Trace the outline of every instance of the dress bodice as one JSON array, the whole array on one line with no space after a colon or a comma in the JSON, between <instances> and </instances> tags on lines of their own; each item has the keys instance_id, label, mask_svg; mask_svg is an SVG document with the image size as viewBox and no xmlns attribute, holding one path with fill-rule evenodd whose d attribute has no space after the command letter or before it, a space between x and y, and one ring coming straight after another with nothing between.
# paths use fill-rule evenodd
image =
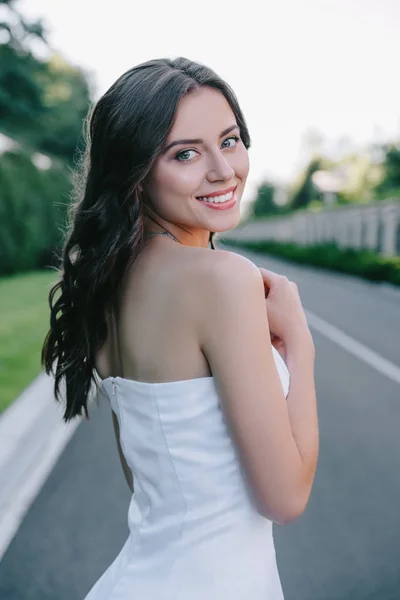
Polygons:
<instances>
[{"instance_id":1,"label":"dress bodice","mask_svg":"<svg viewBox=\"0 0 400 600\"><path fill-rule=\"evenodd\" d=\"M271 522L257 511L221 407L213 376L203 378L157 383L141 382L120 377L108 377L102 381L102 386L118 419L121 448L134 476L134 489L128 509L129 537L117 558L92 589L86 600L123 600L134 597L149 600L242 600L247 597L256 600L282 600L283 596L276 564ZM273 353L285 396L289 390L290 377L286 364L273 346Z\"/></svg>"}]
</instances>

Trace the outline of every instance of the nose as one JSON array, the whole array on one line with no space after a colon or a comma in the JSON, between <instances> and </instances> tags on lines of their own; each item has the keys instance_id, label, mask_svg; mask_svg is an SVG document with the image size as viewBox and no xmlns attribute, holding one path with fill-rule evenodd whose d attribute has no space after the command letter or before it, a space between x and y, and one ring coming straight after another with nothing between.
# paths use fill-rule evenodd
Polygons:
<instances>
[{"instance_id":1,"label":"nose","mask_svg":"<svg viewBox=\"0 0 400 600\"><path fill-rule=\"evenodd\" d=\"M210 182L221 181L228 181L232 180L235 174L235 171L229 163L223 153L217 151L210 160L211 162L210 167L207 174L207 178Z\"/></svg>"}]
</instances>

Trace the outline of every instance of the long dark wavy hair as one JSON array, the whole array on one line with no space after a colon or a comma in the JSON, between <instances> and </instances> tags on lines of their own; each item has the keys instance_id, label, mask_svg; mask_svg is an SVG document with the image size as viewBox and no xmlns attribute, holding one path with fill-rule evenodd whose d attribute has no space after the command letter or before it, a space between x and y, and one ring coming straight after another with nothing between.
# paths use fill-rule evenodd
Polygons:
<instances>
[{"instance_id":1,"label":"long dark wavy hair","mask_svg":"<svg viewBox=\"0 0 400 600\"><path fill-rule=\"evenodd\" d=\"M163 148L173 124L179 101L188 93L202 86L208 86L220 91L229 103L240 129L241 138L246 148L250 146L249 132L234 92L212 69L182 57L174 59L155 59L131 68L116 81L94 106L86 124L86 149L75 177L74 197L69 210L69 220L60 259L59 278L49 291L50 327L43 344L41 361L46 373L55 375L54 392L57 401L61 400L60 383L65 382L66 407L63 418L66 423L83 412L89 418L87 404L93 383L97 386L94 357L107 339L107 309L113 310L123 276L140 251L144 240L145 199L138 188L145 179ZM210 232L210 246L215 249L213 241L214 232ZM56 292L61 292L56 301Z\"/></svg>"}]
</instances>

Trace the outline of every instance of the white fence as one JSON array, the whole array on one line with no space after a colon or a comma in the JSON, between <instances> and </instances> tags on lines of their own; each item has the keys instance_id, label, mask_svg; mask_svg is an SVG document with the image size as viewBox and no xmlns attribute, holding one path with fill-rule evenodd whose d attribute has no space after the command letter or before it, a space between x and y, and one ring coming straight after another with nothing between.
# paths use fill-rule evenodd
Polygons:
<instances>
[{"instance_id":1,"label":"white fence","mask_svg":"<svg viewBox=\"0 0 400 600\"><path fill-rule=\"evenodd\" d=\"M367 204L325 208L317 212L304 211L281 217L271 217L240 224L235 229L220 234L225 240L234 239L245 241L261 241L266 240L295 243L302 246L317 244L333 241L341 248L369 249L385 256L391 256L400 255L400 198L396 198Z\"/></svg>"}]
</instances>

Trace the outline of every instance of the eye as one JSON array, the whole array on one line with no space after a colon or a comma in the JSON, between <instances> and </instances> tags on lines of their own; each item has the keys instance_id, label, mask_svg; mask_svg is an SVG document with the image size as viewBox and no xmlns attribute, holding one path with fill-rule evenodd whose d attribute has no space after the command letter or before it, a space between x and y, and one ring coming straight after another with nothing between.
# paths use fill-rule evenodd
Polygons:
<instances>
[{"instance_id":1,"label":"eye","mask_svg":"<svg viewBox=\"0 0 400 600\"><path fill-rule=\"evenodd\" d=\"M191 159L190 154L191 152L196 153L196 151L194 150L182 150L184 151L180 151L175 157L175 159L181 162L186 162Z\"/></svg>"},{"instance_id":2,"label":"eye","mask_svg":"<svg viewBox=\"0 0 400 600\"><path fill-rule=\"evenodd\" d=\"M237 142L241 140L240 139L238 136L230 136L230 137L225 140L224 140L223 144L231 140L234 140L235 142L235 144L232 144L228 146L224 146L228 148L233 147L235 147Z\"/></svg>"}]
</instances>

